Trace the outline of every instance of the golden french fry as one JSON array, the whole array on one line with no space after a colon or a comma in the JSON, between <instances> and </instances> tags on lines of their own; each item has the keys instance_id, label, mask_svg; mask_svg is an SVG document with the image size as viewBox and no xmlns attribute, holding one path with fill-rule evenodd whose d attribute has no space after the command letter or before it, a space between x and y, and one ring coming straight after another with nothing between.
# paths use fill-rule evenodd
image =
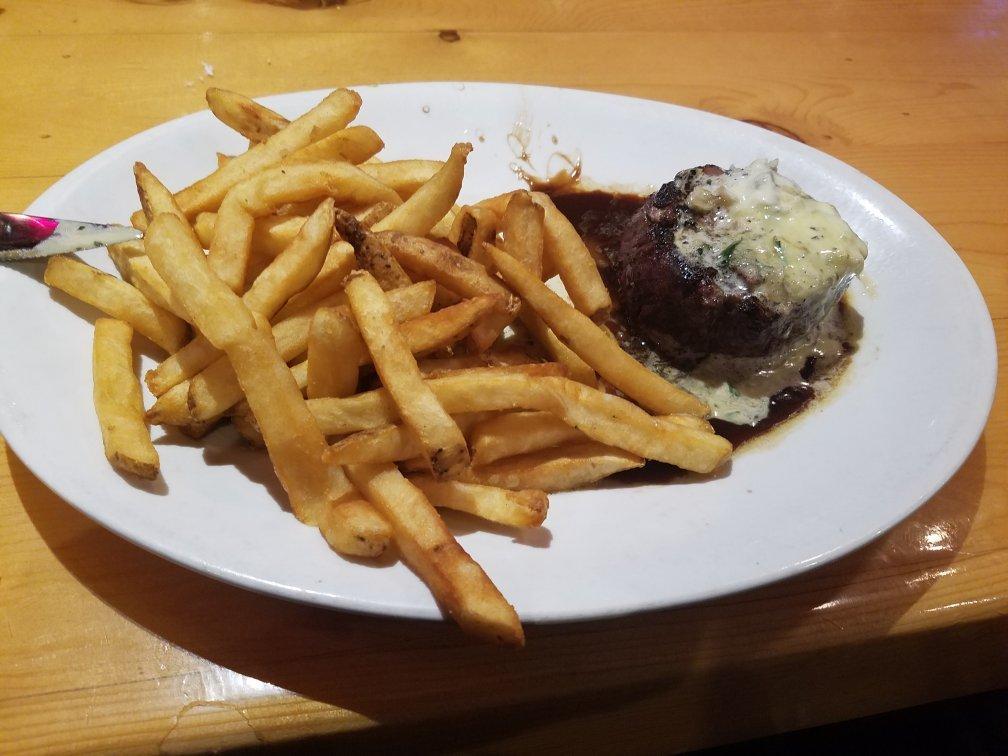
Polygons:
<instances>
[{"instance_id":1,"label":"golden french fry","mask_svg":"<svg viewBox=\"0 0 1008 756\"><path fill-rule=\"evenodd\" d=\"M486 265L486 254L482 245L487 242L493 242L496 237L500 218L494 211L488 208L477 206L464 206L457 213L448 237L456 246L462 254L475 260L481 264Z\"/></svg>"},{"instance_id":2,"label":"golden french fry","mask_svg":"<svg viewBox=\"0 0 1008 756\"><path fill-rule=\"evenodd\" d=\"M593 258L576 230L563 214L558 210L548 195L537 192L532 194L534 201L544 209L544 253L558 272L570 297L576 308L587 316L612 307L611 299Z\"/></svg>"},{"instance_id":3,"label":"golden french fry","mask_svg":"<svg viewBox=\"0 0 1008 756\"><path fill-rule=\"evenodd\" d=\"M507 458L484 466L467 469L461 474L461 480L515 490L522 490L532 488L550 492L569 490L588 485L618 472L643 466L644 460L640 457L620 449L591 441L587 441L563 447Z\"/></svg>"},{"instance_id":4,"label":"golden french fry","mask_svg":"<svg viewBox=\"0 0 1008 756\"><path fill-rule=\"evenodd\" d=\"M145 253L142 240L133 240L117 244L109 245L107 249L111 260L116 268L122 279L128 283L132 283L132 275L131 260L137 257L144 257Z\"/></svg>"},{"instance_id":5,"label":"golden french fry","mask_svg":"<svg viewBox=\"0 0 1008 756\"><path fill-rule=\"evenodd\" d=\"M427 378L451 371L473 368L528 364L537 361L532 357L520 350L510 350L486 352L481 353L438 358L425 358L417 361L421 371Z\"/></svg>"},{"instance_id":6,"label":"golden french fry","mask_svg":"<svg viewBox=\"0 0 1008 756\"><path fill-rule=\"evenodd\" d=\"M263 171L276 165L289 154L345 127L357 113L361 104L360 97L354 92L345 89L334 91L315 107L271 136L266 141L229 161L213 173L174 195L178 204L188 218L194 218L197 213L217 208L231 188Z\"/></svg>"},{"instance_id":7,"label":"golden french fry","mask_svg":"<svg viewBox=\"0 0 1008 756\"><path fill-rule=\"evenodd\" d=\"M323 265L316 278L302 291L292 296L287 303L276 315L275 320L281 321L316 304L341 291L345 278L356 265L356 260L352 246L343 241L336 241L330 246Z\"/></svg>"},{"instance_id":8,"label":"golden french fry","mask_svg":"<svg viewBox=\"0 0 1008 756\"><path fill-rule=\"evenodd\" d=\"M415 433L408 427L401 425L388 425L382 427L358 432L344 438L330 447L331 455L334 462L338 464L378 463L395 462L424 455L424 450Z\"/></svg>"},{"instance_id":9,"label":"golden french fry","mask_svg":"<svg viewBox=\"0 0 1008 756\"><path fill-rule=\"evenodd\" d=\"M257 423L246 400L242 400L231 410L230 417L233 426L246 441L255 448L265 448L265 443Z\"/></svg>"},{"instance_id":10,"label":"golden french fry","mask_svg":"<svg viewBox=\"0 0 1008 756\"><path fill-rule=\"evenodd\" d=\"M51 287L58 289L100 310L113 318L125 321L136 331L169 352L174 352L185 343L189 330L185 321L169 311L154 304L135 288L129 284L73 258L60 256L49 258L44 275L44 282Z\"/></svg>"},{"instance_id":11,"label":"golden french fry","mask_svg":"<svg viewBox=\"0 0 1008 756\"><path fill-rule=\"evenodd\" d=\"M266 215L282 204L321 197L331 197L340 202L370 204L379 201L398 202L398 195L348 162L325 162L307 163L269 169L239 184L229 191L221 204L214 226L213 238L210 246L209 261L214 272L234 291L243 289L256 217Z\"/></svg>"},{"instance_id":12,"label":"golden french fry","mask_svg":"<svg viewBox=\"0 0 1008 756\"><path fill-rule=\"evenodd\" d=\"M214 346L225 351L259 425L275 470L290 498L292 510L301 522L316 523L324 511L335 502L353 497L353 489L340 468L329 464L326 442L308 411L300 391L268 334L256 328L252 313L213 273L198 243L185 224L173 215L160 214L151 222L146 238L146 248L152 262L194 319L198 327Z\"/></svg>"},{"instance_id":13,"label":"golden french fry","mask_svg":"<svg viewBox=\"0 0 1008 756\"><path fill-rule=\"evenodd\" d=\"M598 383L594 370L572 350L563 343L556 335L530 307L523 306L518 317L545 352L555 360L565 365L568 369L572 378L586 385L594 386Z\"/></svg>"},{"instance_id":14,"label":"golden french fry","mask_svg":"<svg viewBox=\"0 0 1008 756\"><path fill-rule=\"evenodd\" d=\"M585 315L566 303L516 260L492 245L488 245L487 249L497 269L506 281L567 346L611 384L649 410L661 414L691 414L703 417L709 409L702 401L649 370L620 348L620 346Z\"/></svg>"},{"instance_id":15,"label":"golden french fry","mask_svg":"<svg viewBox=\"0 0 1008 756\"><path fill-rule=\"evenodd\" d=\"M453 228L456 216L461 209L457 204L428 232L428 236L438 239L448 239L452 228Z\"/></svg>"},{"instance_id":16,"label":"golden french fry","mask_svg":"<svg viewBox=\"0 0 1008 756\"><path fill-rule=\"evenodd\" d=\"M133 328L124 321L99 317L95 322L93 353L93 397L107 459L117 470L148 479L156 478L159 472L159 456L151 441L148 429L145 423L140 386L134 367L131 345Z\"/></svg>"},{"instance_id":17,"label":"golden french fry","mask_svg":"<svg viewBox=\"0 0 1008 756\"><path fill-rule=\"evenodd\" d=\"M168 286L156 271L145 254L128 259L130 274L129 279L136 288L155 305L168 311L188 322L190 317L185 313L180 302L172 294Z\"/></svg>"},{"instance_id":18,"label":"golden french fry","mask_svg":"<svg viewBox=\"0 0 1008 756\"><path fill-rule=\"evenodd\" d=\"M290 122L281 115L241 94L217 88L209 88L206 92L206 100L211 111L220 121L251 141L256 143L263 142L287 126Z\"/></svg>"},{"instance_id":19,"label":"golden french fry","mask_svg":"<svg viewBox=\"0 0 1008 756\"><path fill-rule=\"evenodd\" d=\"M365 271L354 271L348 280L345 288L350 308L384 386L396 404L403 420L415 433L436 477L452 477L469 464L469 455L465 440L459 427L441 406L423 379L406 338L397 329L391 304L374 277Z\"/></svg>"},{"instance_id":20,"label":"golden french fry","mask_svg":"<svg viewBox=\"0 0 1008 756\"><path fill-rule=\"evenodd\" d=\"M471 143L460 143L453 146L449 159L445 163L432 177L412 194L407 200L374 226L374 232L395 231L422 236L430 231L445 215L453 206L461 189L466 160L472 149Z\"/></svg>"},{"instance_id":21,"label":"golden french fry","mask_svg":"<svg viewBox=\"0 0 1008 756\"><path fill-rule=\"evenodd\" d=\"M252 234L251 249L267 257L275 257L286 249L300 230L307 218L303 215L271 215L256 219ZM193 225L202 245L207 249L211 246L218 213L213 212L204 212L198 214Z\"/></svg>"},{"instance_id":22,"label":"golden french fry","mask_svg":"<svg viewBox=\"0 0 1008 756\"><path fill-rule=\"evenodd\" d=\"M395 207L395 206L388 202L378 202L363 209L355 213L355 217L363 228L370 229L377 223L389 214Z\"/></svg>"},{"instance_id":23,"label":"golden french fry","mask_svg":"<svg viewBox=\"0 0 1008 756\"><path fill-rule=\"evenodd\" d=\"M351 396L356 391L359 378L359 363L363 361L366 348L348 312L342 309L325 307L316 311L311 323L307 345L307 390L309 398Z\"/></svg>"},{"instance_id":24,"label":"golden french fry","mask_svg":"<svg viewBox=\"0 0 1008 756\"><path fill-rule=\"evenodd\" d=\"M543 490L511 490L478 484L438 480L428 476L409 476L408 480L420 489L436 508L446 508L465 512L489 521L504 525L524 528L540 526L545 519L548 509L548 497Z\"/></svg>"},{"instance_id":25,"label":"golden french fry","mask_svg":"<svg viewBox=\"0 0 1008 756\"><path fill-rule=\"evenodd\" d=\"M402 160L383 162L368 162L361 165L362 170L386 185L394 189L403 200L407 199L434 176L444 165L444 161L428 160Z\"/></svg>"},{"instance_id":26,"label":"golden french fry","mask_svg":"<svg viewBox=\"0 0 1008 756\"><path fill-rule=\"evenodd\" d=\"M352 215L344 211L338 211L335 220L337 232L354 247L355 254L359 268L369 271L376 279L385 291L410 285L411 280L379 236L370 232Z\"/></svg>"},{"instance_id":27,"label":"golden french fry","mask_svg":"<svg viewBox=\"0 0 1008 756\"><path fill-rule=\"evenodd\" d=\"M324 511L318 524L319 530L333 549L342 554L360 557L375 557L381 555L392 541L393 533L388 521L368 502L355 499L338 503Z\"/></svg>"},{"instance_id":28,"label":"golden french fry","mask_svg":"<svg viewBox=\"0 0 1008 756\"><path fill-rule=\"evenodd\" d=\"M242 398L242 389L227 360L222 357L189 380L186 404L189 417L196 420L206 419L225 412ZM315 311L309 308L274 326L272 333L278 351L284 360L291 361L306 351L311 321ZM419 284L390 293L397 318L415 317L430 308L431 290L430 285ZM422 347L428 345L424 338L436 339L436 348L443 345L446 328L457 325L439 312L429 317L442 327L434 329L422 327L417 343ZM160 408L161 396L152 408L150 412L167 412ZM336 301L324 301L320 306L335 305ZM307 371L304 380L299 382L300 387L307 386ZM428 323L422 318L416 318L423 327ZM364 355L363 361L366 365L370 355ZM341 293L333 296L333 300L343 297Z\"/></svg>"},{"instance_id":29,"label":"golden french fry","mask_svg":"<svg viewBox=\"0 0 1008 756\"><path fill-rule=\"evenodd\" d=\"M521 302L487 272L484 266L449 247L421 237L405 235L397 232L386 232L378 235L395 257L406 269L422 278L430 278L455 293L470 297L482 294L498 294L504 297L502 308L487 319L473 334L473 345L478 352L490 347L504 328L512 322L520 309Z\"/></svg>"},{"instance_id":30,"label":"golden french fry","mask_svg":"<svg viewBox=\"0 0 1008 756\"><path fill-rule=\"evenodd\" d=\"M284 253L276 257L256 280L242 298L249 310L269 318L293 295L305 289L320 270L326 255L332 231L334 207L331 199L320 204ZM222 355L204 336L198 336L146 374L145 381L149 390L158 397L182 381L195 375Z\"/></svg>"},{"instance_id":31,"label":"golden french fry","mask_svg":"<svg viewBox=\"0 0 1008 756\"><path fill-rule=\"evenodd\" d=\"M662 461L696 472L710 472L730 457L732 448L727 440L716 435L651 416L627 400L601 392L565 378L532 376L511 367L470 370L426 381L448 414L468 412L531 410L549 411L593 440L623 449L641 457ZM344 398L309 400L309 406L325 435L340 435L395 423L398 418L397 408L384 390L380 389Z\"/></svg>"},{"instance_id":32,"label":"golden french fry","mask_svg":"<svg viewBox=\"0 0 1008 756\"><path fill-rule=\"evenodd\" d=\"M359 165L372 157L384 148L384 143L376 132L367 126L358 125L343 129L298 150L284 159L283 164L289 164L327 160L340 160Z\"/></svg>"},{"instance_id":33,"label":"golden french fry","mask_svg":"<svg viewBox=\"0 0 1008 756\"><path fill-rule=\"evenodd\" d=\"M524 644L524 636L518 616L479 566L455 540L434 508L419 489L408 481L393 464L383 465L356 465L348 468L348 472L355 484L371 503L378 507L392 526L395 540L406 562L426 583L438 601L465 632L507 645L520 646Z\"/></svg>"},{"instance_id":34,"label":"golden french fry","mask_svg":"<svg viewBox=\"0 0 1008 756\"><path fill-rule=\"evenodd\" d=\"M503 413L492 417L477 424L471 432L472 457L474 465L485 465L503 458L520 455L570 443L589 440L585 435L550 412L532 411Z\"/></svg>"},{"instance_id":35,"label":"golden french fry","mask_svg":"<svg viewBox=\"0 0 1008 756\"><path fill-rule=\"evenodd\" d=\"M178 206L173 195L155 175L141 162L135 162L134 167L134 175L142 210L148 222L158 213L169 213L185 220L185 216Z\"/></svg>"},{"instance_id":36,"label":"golden french fry","mask_svg":"<svg viewBox=\"0 0 1008 756\"><path fill-rule=\"evenodd\" d=\"M518 191L511 194L500 222L500 229L503 234L501 249L519 261L535 275L542 280L543 266L544 224L544 209L533 201L530 192ZM479 240L485 242L494 240L489 238ZM485 207L483 212L494 212Z\"/></svg>"}]
</instances>

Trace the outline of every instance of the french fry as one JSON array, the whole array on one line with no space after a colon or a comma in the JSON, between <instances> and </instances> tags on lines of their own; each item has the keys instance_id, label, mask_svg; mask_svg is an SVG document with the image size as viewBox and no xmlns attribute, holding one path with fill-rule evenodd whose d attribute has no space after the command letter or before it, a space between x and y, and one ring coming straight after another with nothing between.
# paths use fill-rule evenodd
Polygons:
<instances>
[{"instance_id":1,"label":"french fry","mask_svg":"<svg viewBox=\"0 0 1008 756\"><path fill-rule=\"evenodd\" d=\"M355 217L364 229L370 229L374 225L385 217L393 210L395 206L388 202L379 202L369 206L362 210L355 213Z\"/></svg>"},{"instance_id":2,"label":"french fry","mask_svg":"<svg viewBox=\"0 0 1008 756\"><path fill-rule=\"evenodd\" d=\"M355 164L363 163L384 148L384 143L376 132L367 126L359 125L345 128L306 146L289 155L282 163L287 164L314 162L322 160L340 160Z\"/></svg>"},{"instance_id":3,"label":"french fry","mask_svg":"<svg viewBox=\"0 0 1008 756\"><path fill-rule=\"evenodd\" d=\"M473 259L481 264L486 265L486 254L483 248L484 243L494 241L500 221L499 216L491 209L478 206L464 206L457 213L448 237L456 246L462 254Z\"/></svg>"},{"instance_id":4,"label":"french fry","mask_svg":"<svg viewBox=\"0 0 1008 756\"><path fill-rule=\"evenodd\" d=\"M532 194L534 201L544 209L544 253L558 272L570 297L576 308L588 317L599 311L611 308L611 299L592 256L577 231L546 194L537 192Z\"/></svg>"},{"instance_id":5,"label":"french fry","mask_svg":"<svg viewBox=\"0 0 1008 756\"><path fill-rule=\"evenodd\" d=\"M319 529L329 545L339 553L360 557L377 557L384 552L392 540L392 531L386 519L378 513L372 505L363 500L354 499L347 501L339 502L323 511L318 524Z\"/></svg>"},{"instance_id":6,"label":"french fry","mask_svg":"<svg viewBox=\"0 0 1008 756\"><path fill-rule=\"evenodd\" d=\"M571 490L588 485L618 472L643 466L644 460L640 457L620 449L590 441L503 459L484 466L467 469L461 474L461 480L513 490L536 489L548 492Z\"/></svg>"},{"instance_id":7,"label":"french fry","mask_svg":"<svg viewBox=\"0 0 1008 756\"><path fill-rule=\"evenodd\" d=\"M352 246L343 241L336 241L330 246L323 265L316 278L302 291L292 296L287 303L276 315L275 319L279 321L299 312L341 291L345 278L356 265L356 259Z\"/></svg>"},{"instance_id":8,"label":"french fry","mask_svg":"<svg viewBox=\"0 0 1008 756\"><path fill-rule=\"evenodd\" d=\"M425 358L417 361L421 371L426 377L433 377L451 371L475 368L514 365L522 365L536 362L536 360L520 350L506 350L437 358Z\"/></svg>"},{"instance_id":9,"label":"french fry","mask_svg":"<svg viewBox=\"0 0 1008 756\"><path fill-rule=\"evenodd\" d=\"M399 288L410 284L411 280L379 236L372 233L363 227L361 223L348 212L338 211L335 218L337 232L353 246L359 268L369 271L376 279L384 290Z\"/></svg>"},{"instance_id":10,"label":"french fry","mask_svg":"<svg viewBox=\"0 0 1008 756\"><path fill-rule=\"evenodd\" d=\"M223 200L216 218L209 256L212 269L234 292L243 289L252 240L255 217L266 215L282 204L326 196L341 202L368 204L380 201L399 201L395 192L348 163L331 161L299 164L266 170L234 187Z\"/></svg>"},{"instance_id":11,"label":"french fry","mask_svg":"<svg viewBox=\"0 0 1008 756\"><path fill-rule=\"evenodd\" d=\"M400 160L383 162L368 162L361 165L361 169L384 184L394 189L402 200L406 200L443 168L445 162L433 160Z\"/></svg>"},{"instance_id":12,"label":"french fry","mask_svg":"<svg viewBox=\"0 0 1008 756\"><path fill-rule=\"evenodd\" d=\"M453 206L461 189L466 160L472 149L471 143L460 143L453 146L449 159L445 163L431 178L414 192L407 200L374 226L374 232L395 231L422 236L430 231L445 215Z\"/></svg>"},{"instance_id":13,"label":"french fry","mask_svg":"<svg viewBox=\"0 0 1008 756\"><path fill-rule=\"evenodd\" d=\"M267 267L242 298L249 310L269 318L294 294L304 289L319 272L328 249L332 228L334 208L331 199L321 204L286 250ZM195 375L222 355L204 336L198 336L146 374L145 381L149 390L156 396L160 396L173 386ZM344 274L350 270L346 266Z\"/></svg>"},{"instance_id":14,"label":"french fry","mask_svg":"<svg viewBox=\"0 0 1008 756\"><path fill-rule=\"evenodd\" d=\"M307 390L309 398L349 396L355 393L359 378L359 365L364 359L365 346L347 310L326 307L316 310L311 323L307 345Z\"/></svg>"},{"instance_id":15,"label":"french fry","mask_svg":"<svg viewBox=\"0 0 1008 756\"><path fill-rule=\"evenodd\" d=\"M457 204L428 232L428 236L437 239L448 239L456 217L460 209Z\"/></svg>"},{"instance_id":16,"label":"french fry","mask_svg":"<svg viewBox=\"0 0 1008 756\"><path fill-rule=\"evenodd\" d=\"M638 456L665 462L696 472L711 472L730 457L732 446L726 439L703 431L652 417L631 402L614 395L609 395L565 378L529 376L510 368L486 368L433 379L426 382L449 415L470 412L530 410L549 411L593 440L623 449ZM309 406L325 435L340 435L396 423L398 416L396 406L384 390L380 389L344 398L309 400Z\"/></svg>"},{"instance_id":17,"label":"french fry","mask_svg":"<svg viewBox=\"0 0 1008 756\"><path fill-rule=\"evenodd\" d=\"M391 304L374 277L364 271L354 271L348 280L345 288L350 308L384 386L396 404L403 420L415 433L436 477L450 477L457 474L469 464L469 455L465 440L459 427L438 402L421 375L406 338L397 330Z\"/></svg>"},{"instance_id":18,"label":"french fry","mask_svg":"<svg viewBox=\"0 0 1008 756\"><path fill-rule=\"evenodd\" d=\"M381 511L392 526L395 540L405 560L426 583L438 601L463 630L482 638L513 646L523 646L524 636L518 616L479 566L455 540L434 508L420 490L405 478L394 465L355 465L348 468L348 474L367 499Z\"/></svg>"},{"instance_id":19,"label":"french fry","mask_svg":"<svg viewBox=\"0 0 1008 756\"><path fill-rule=\"evenodd\" d=\"M256 448L265 448L265 443L254 416L252 413L247 401L243 400L234 407L230 413L230 419L234 427L245 440L252 446Z\"/></svg>"},{"instance_id":20,"label":"french fry","mask_svg":"<svg viewBox=\"0 0 1008 756\"><path fill-rule=\"evenodd\" d=\"M501 249L519 261L535 275L541 279L543 273L544 209L533 201L530 192L516 191L510 197L499 224L503 237ZM485 238L482 242L492 242L493 238ZM483 208L484 212L494 212L487 208Z\"/></svg>"},{"instance_id":21,"label":"french fry","mask_svg":"<svg viewBox=\"0 0 1008 756\"><path fill-rule=\"evenodd\" d=\"M478 466L490 464L500 459L576 442L589 440L584 434L549 412L534 411L504 413L490 418L473 427L471 438L473 464Z\"/></svg>"},{"instance_id":22,"label":"french fry","mask_svg":"<svg viewBox=\"0 0 1008 756\"><path fill-rule=\"evenodd\" d=\"M128 262L130 273L129 279L132 283L151 303L172 313L181 319L189 321L188 313L185 313L180 302L172 294L168 286L156 271L145 254L130 258Z\"/></svg>"},{"instance_id":23,"label":"french fry","mask_svg":"<svg viewBox=\"0 0 1008 756\"><path fill-rule=\"evenodd\" d=\"M132 283L132 276L131 259L138 257L145 257L145 253L142 240L132 240L126 242L110 245L107 247L109 255L121 278L128 283Z\"/></svg>"},{"instance_id":24,"label":"french fry","mask_svg":"<svg viewBox=\"0 0 1008 756\"><path fill-rule=\"evenodd\" d=\"M279 163L283 158L314 141L321 139L345 127L356 116L361 104L360 97L354 92L345 89L334 91L315 107L274 134L261 144L236 157L210 175L177 193L175 197L179 206L189 218L194 218L198 212L216 209L232 187Z\"/></svg>"},{"instance_id":25,"label":"french fry","mask_svg":"<svg viewBox=\"0 0 1008 756\"><path fill-rule=\"evenodd\" d=\"M186 404L189 417L194 420L202 420L221 414L242 399L242 389L226 359L222 357L189 380ZM315 310L307 310L275 325L272 333L278 351L285 361L293 360L307 349L309 328ZM445 339L457 337L450 329L459 327L459 323L440 311L431 315L414 318L419 322L417 342L420 347L435 348L442 346ZM397 318L413 317L430 306L430 287L420 284L390 293ZM165 413L159 406L160 398L150 410ZM307 372L299 384L302 388L307 385ZM363 365L369 361L369 355L364 355ZM429 346L425 339L431 340L435 346ZM410 324L403 324L408 334ZM332 298L343 297L342 292ZM437 325L428 326L429 320Z\"/></svg>"},{"instance_id":26,"label":"french fry","mask_svg":"<svg viewBox=\"0 0 1008 756\"><path fill-rule=\"evenodd\" d=\"M498 294L504 297L502 308L486 320L473 335L473 345L476 351L483 351L491 346L504 328L512 322L520 309L521 302L487 272L484 266L444 245L421 237L405 235L397 232L384 232L379 237L396 258L406 269L422 278L430 278L455 293L470 297L482 294Z\"/></svg>"},{"instance_id":27,"label":"french fry","mask_svg":"<svg viewBox=\"0 0 1008 756\"><path fill-rule=\"evenodd\" d=\"M153 445L145 421L139 382L134 368L131 344L133 328L124 321L99 317L95 322L93 353L93 398L107 459L118 470L147 479L156 478L159 473L159 457Z\"/></svg>"},{"instance_id":28,"label":"french fry","mask_svg":"<svg viewBox=\"0 0 1008 756\"><path fill-rule=\"evenodd\" d=\"M595 386L597 382L596 374L590 365L580 358L574 351L567 347L531 308L523 306L519 314L519 318L528 331L547 354L567 367L573 379L590 386Z\"/></svg>"},{"instance_id":29,"label":"french fry","mask_svg":"<svg viewBox=\"0 0 1008 756\"><path fill-rule=\"evenodd\" d=\"M177 204L173 195L155 175L141 162L135 162L134 167L134 177L143 213L148 221L155 215L161 213L168 213L173 214L182 219L187 219Z\"/></svg>"},{"instance_id":30,"label":"french fry","mask_svg":"<svg viewBox=\"0 0 1008 756\"><path fill-rule=\"evenodd\" d=\"M51 287L59 289L115 318L126 322L137 332L143 335L168 352L174 352L184 344L188 334L189 328L185 321L167 310L157 306L131 285L75 259L63 256L49 258L44 275L44 282Z\"/></svg>"},{"instance_id":31,"label":"french fry","mask_svg":"<svg viewBox=\"0 0 1008 756\"><path fill-rule=\"evenodd\" d=\"M383 427L360 431L344 438L330 447L332 460L338 464L385 463L410 459L424 454L424 449L421 445L416 434L408 427L401 425L388 425Z\"/></svg>"},{"instance_id":32,"label":"french fry","mask_svg":"<svg viewBox=\"0 0 1008 756\"><path fill-rule=\"evenodd\" d=\"M288 247L300 230L307 218L301 215L272 215L256 219L252 234L251 249L270 257L275 257ZM204 212L198 214L193 225L203 247L207 249L211 246L218 213Z\"/></svg>"},{"instance_id":33,"label":"french fry","mask_svg":"<svg viewBox=\"0 0 1008 756\"><path fill-rule=\"evenodd\" d=\"M428 476L416 475L408 478L428 499L437 508L446 508L465 512L491 522L520 528L537 527L542 524L548 511L548 498L545 492L540 490L508 490L491 486L453 481L441 481Z\"/></svg>"},{"instance_id":34,"label":"french fry","mask_svg":"<svg viewBox=\"0 0 1008 756\"><path fill-rule=\"evenodd\" d=\"M252 314L240 299L214 276L196 240L184 223L174 216L161 213L151 222L146 238L147 252L159 272L192 315L199 329L216 347L225 351L259 425L275 470L290 498L292 510L301 522L317 523L322 513L335 502L353 498L353 489L341 469L328 463L328 448L309 412L288 367L277 351L269 335L256 328Z\"/></svg>"},{"instance_id":35,"label":"french fry","mask_svg":"<svg viewBox=\"0 0 1008 756\"><path fill-rule=\"evenodd\" d=\"M219 88L209 88L206 92L206 100L211 111L220 121L251 141L256 143L263 142L287 126L290 122L281 115L243 95Z\"/></svg>"},{"instance_id":36,"label":"french fry","mask_svg":"<svg viewBox=\"0 0 1008 756\"><path fill-rule=\"evenodd\" d=\"M569 305L512 257L491 244L486 247L495 266L505 280L567 346L611 384L646 408L658 414L690 414L704 417L709 409L702 401L647 369L628 354L585 315Z\"/></svg>"}]
</instances>

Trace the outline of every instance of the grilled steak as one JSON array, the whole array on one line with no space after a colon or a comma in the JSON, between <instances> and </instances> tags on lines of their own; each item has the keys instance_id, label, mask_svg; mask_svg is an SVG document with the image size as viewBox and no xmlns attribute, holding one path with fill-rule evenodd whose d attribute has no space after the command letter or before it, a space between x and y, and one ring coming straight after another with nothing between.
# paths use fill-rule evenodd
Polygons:
<instances>
[{"instance_id":1,"label":"grilled steak","mask_svg":"<svg viewBox=\"0 0 1008 756\"><path fill-rule=\"evenodd\" d=\"M737 356L760 356L776 351L789 341L808 332L834 306L853 276L861 271L867 249L832 206L812 199L792 182L776 172L776 165L760 159L747 167L724 170L710 165L684 170L649 197L625 228L618 252L610 261L617 298L627 322L669 359L686 367L709 352Z\"/></svg>"}]
</instances>

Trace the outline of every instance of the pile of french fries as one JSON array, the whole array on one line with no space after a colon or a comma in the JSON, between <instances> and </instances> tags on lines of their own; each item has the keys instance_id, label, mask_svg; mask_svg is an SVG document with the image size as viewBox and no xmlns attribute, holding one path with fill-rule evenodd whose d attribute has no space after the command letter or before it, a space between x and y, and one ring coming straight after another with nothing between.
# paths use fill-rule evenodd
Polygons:
<instances>
[{"instance_id":1,"label":"pile of french fries","mask_svg":"<svg viewBox=\"0 0 1008 756\"><path fill-rule=\"evenodd\" d=\"M449 532L437 509L457 509L516 529L539 526L547 515L547 493L581 487L653 459L702 473L714 470L730 456L731 444L711 431L705 404L637 363L597 321L612 305L593 258L575 230L545 194L514 190L465 207L456 206L471 145L455 144L446 160L378 161L383 140L367 126L351 125L362 103L356 92L338 89L293 122L237 93L210 89L206 98L218 119L250 140L246 153L219 157L216 171L174 194L140 163L134 168L141 209L132 218L146 238L109 248L121 280L70 257L52 258L44 281L105 312L94 324L94 401L107 457L117 470L149 479L160 473L147 423L172 426L196 438L228 420L250 443L264 447L301 523L316 527L335 551L363 559L380 555L393 544L463 630L500 643L521 646L525 637L516 612ZM167 356L144 377L155 400L145 411L131 351L134 331L163 349ZM558 275L572 305L544 283Z\"/></svg>"}]
</instances>

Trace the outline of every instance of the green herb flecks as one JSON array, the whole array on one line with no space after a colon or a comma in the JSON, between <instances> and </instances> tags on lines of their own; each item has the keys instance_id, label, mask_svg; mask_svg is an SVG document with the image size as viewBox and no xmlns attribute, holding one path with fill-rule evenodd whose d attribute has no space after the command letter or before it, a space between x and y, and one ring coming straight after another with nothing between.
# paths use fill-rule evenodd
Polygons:
<instances>
[{"instance_id":1,"label":"green herb flecks","mask_svg":"<svg viewBox=\"0 0 1008 756\"><path fill-rule=\"evenodd\" d=\"M733 242L723 249L720 254L720 265L723 267L727 267L731 260L732 255L736 248L742 240L740 239Z\"/></svg>"}]
</instances>

